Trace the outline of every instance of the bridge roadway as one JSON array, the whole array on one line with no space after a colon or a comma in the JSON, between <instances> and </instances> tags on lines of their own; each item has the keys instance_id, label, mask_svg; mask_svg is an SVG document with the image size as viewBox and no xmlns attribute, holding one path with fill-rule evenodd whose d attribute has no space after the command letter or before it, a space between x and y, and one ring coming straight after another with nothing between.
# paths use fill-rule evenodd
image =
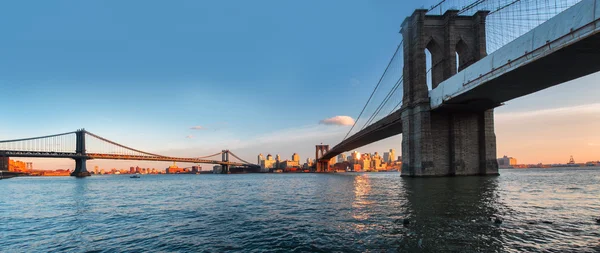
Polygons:
<instances>
[{"instance_id":1,"label":"bridge roadway","mask_svg":"<svg viewBox=\"0 0 600 253\"><path fill-rule=\"evenodd\" d=\"M79 158L96 159L119 160L127 160L150 161L159 161L176 162L195 163L214 164L236 166L245 166L246 164L231 162L225 162L221 161L191 158L170 157L164 156L151 156L129 155L110 154L88 153L84 155L76 153L52 152L19 151L0 151L0 157L4 156L7 157L22 157L45 158Z\"/></svg>"},{"instance_id":2,"label":"bridge roadway","mask_svg":"<svg viewBox=\"0 0 600 253\"><path fill-rule=\"evenodd\" d=\"M429 92L431 110L484 110L496 107L509 100L539 91L586 75L600 71L600 16L600 0L582 0L581 2L564 11L537 27L461 71L452 77L442 82L434 89ZM321 158L330 159L341 153L402 133L401 113L404 107L351 136L334 147Z\"/></svg>"}]
</instances>

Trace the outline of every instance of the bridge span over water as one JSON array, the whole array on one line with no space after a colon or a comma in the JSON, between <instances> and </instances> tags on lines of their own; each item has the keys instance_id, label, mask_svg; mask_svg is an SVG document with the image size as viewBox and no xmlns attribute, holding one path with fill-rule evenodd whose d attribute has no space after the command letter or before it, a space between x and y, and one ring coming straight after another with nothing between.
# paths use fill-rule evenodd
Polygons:
<instances>
[{"instance_id":1,"label":"bridge span over water","mask_svg":"<svg viewBox=\"0 0 600 253\"><path fill-rule=\"evenodd\" d=\"M328 171L332 158L339 154L402 133L402 176L488 175L498 173L493 109L512 99L527 95L586 75L600 71L600 0L583 0L579 1L557 0L554 6L549 1L508 1L504 0L476 1L459 9L448 9L441 15L432 15L443 4L449 2L444 0L430 9L417 10L402 23L401 33L404 38L387 68L395 68L392 62L397 61L402 71L398 80L374 111L360 129L356 128L361 116L345 138L331 149L317 154L317 171ZM528 29L501 46L493 48L499 39L505 39L503 34L512 32L501 22L516 22L510 19L511 15L502 14L509 11L524 22L543 16ZM373 93L378 92L381 82L392 70L386 69ZM370 98L360 115L364 115L365 109L374 104ZM390 103L395 95L399 103ZM525 26L522 22L519 27L513 25L514 30ZM485 49L494 49L489 55ZM430 54L429 64L426 51ZM389 109L387 115L383 109Z\"/></svg>"},{"instance_id":2,"label":"bridge span over water","mask_svg":"<svg viewBox=\"0 0 600 253\"><path fill-rule=\"evenodd\" d=\"M151 153L128 147L104 138L89 132L84 129L81 129L76 131L52 135L28 138L0 141L0 170L8 171L8 158L13 157L54 158L69 158L75 160L75 168L71 176L76 176L81 177L90 175L86 167L87 160L98 159L121 160L155 161L159 161L212 164L221 165L223 173L228 173L230 167L243 167L256 168L260 166L247 162L228 150L222 150L222 151L208 156L187 158L167 156ZM218 157L220 155L222 160L212 160L211 157Z\"/></svg>"}]
</instances>

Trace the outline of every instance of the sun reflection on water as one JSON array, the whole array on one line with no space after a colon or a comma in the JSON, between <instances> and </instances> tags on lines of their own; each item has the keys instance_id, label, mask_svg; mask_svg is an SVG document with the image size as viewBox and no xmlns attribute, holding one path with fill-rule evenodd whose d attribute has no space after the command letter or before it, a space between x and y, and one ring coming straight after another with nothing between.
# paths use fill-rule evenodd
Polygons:
<instances>
[{"instance_id":1,"label":"sun reflection on water","mask_svg":"<svg viewBox=\"0 0 600 253\"><path fill-rule=\"evenodd\" d=\"M352 204L353 212L353 218L359 220L365 220L369 218L368 207L374 203L368 199L369 193L371 190L371 183L368 174L362 174L354 177L354 190L355 198Z\"/></svg>"}]
</instances>

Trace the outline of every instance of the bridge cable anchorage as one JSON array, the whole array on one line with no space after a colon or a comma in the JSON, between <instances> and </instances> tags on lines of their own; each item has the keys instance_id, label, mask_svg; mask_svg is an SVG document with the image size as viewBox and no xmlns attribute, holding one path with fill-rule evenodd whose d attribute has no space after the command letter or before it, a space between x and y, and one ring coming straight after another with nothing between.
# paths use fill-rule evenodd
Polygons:
<instances>
[{"instance_id":1,"label":"bridge cable anchorage","mask_svg":"<svg viewBox=\"0 0 600 253\"><path fill-rule=\"evenodd\" d=\"M372 98L380 85L393 61L398 53L398 52L400 48L403 44L403 40L402 40L397 47L393 55L389 61L385 69L378 82L370 96L354 123L350 130L348 131L343 140L347 139L348 136L352 131L361 117Z\"/></svg>"}]
</instances>

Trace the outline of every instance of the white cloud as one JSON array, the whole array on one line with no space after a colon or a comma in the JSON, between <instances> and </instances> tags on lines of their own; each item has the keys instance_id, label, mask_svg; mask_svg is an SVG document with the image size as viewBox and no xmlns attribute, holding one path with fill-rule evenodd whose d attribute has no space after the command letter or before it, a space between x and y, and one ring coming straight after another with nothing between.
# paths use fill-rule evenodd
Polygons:
<instances>
[{"instance_id":1,"label":"white cloud","mask_svg":"<svg viewBox=\"0 0 600 253\"><path fill-rule=\"evenodd\" d=\"M195 137L192 135L187 135L186 138L188 139L192 139Z\"/></svg>"},{"instance_id":2,"label":"white cloud","mask_svg":"<svg viewBox=\"0 0 600 253\"><path fill-rule=\"evenodd\" d=\"M353 125L355 123L354 119L348 116L337 116L330 118L321 120L319 123L320 124L330 125L349 126Z\"/></svg>"},{"instance_id":3,"label":"white cloud","mask_svg":"<svg viewBox=\"0 0 600 253\"><path fill-rule=\"evenodd\" d=\"M194 126L189 129L196 130L201 130L205 128L201 126Z\"/></svg>"}]
</instances>

